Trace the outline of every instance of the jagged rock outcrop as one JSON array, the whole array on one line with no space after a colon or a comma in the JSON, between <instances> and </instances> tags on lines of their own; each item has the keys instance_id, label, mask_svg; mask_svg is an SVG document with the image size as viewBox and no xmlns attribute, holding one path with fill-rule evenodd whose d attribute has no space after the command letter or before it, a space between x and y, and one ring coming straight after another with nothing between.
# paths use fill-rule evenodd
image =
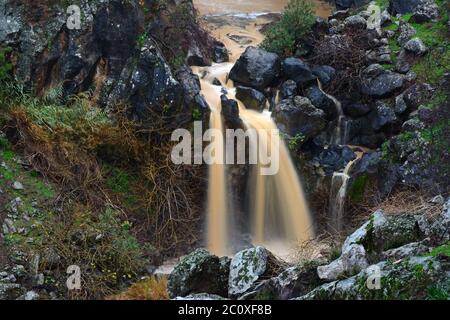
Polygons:
<instances>
[{"instance_id":1,"label":"jagged rock outcrop","mask_svg":"<svg viewBox=\"0 0 450 320\"><path fill-rule=\"evenodd\" d=\"M167 118L177 126L185 124L190 116L193 103L201 108L203 103L196 93L185 93L189 88L179 84L172 72L181 63L209 64L212 60L223 61L227 59L226 51L221 43L217 42L196 24L192 0L186 0L176 3L168 0L164 10L159 10L152 1L137 1L111 0L99 2L81 0L77 3L81 12L80 29L72 29L67 24L67 7L62 3L41 1L21 2L10 0L0 3L0 44L10 47L16 52L20 52L13 61L14 75L39 94L51 88L63 86L65 96L89 90L93 91L93 99L101 106L111 108L118 103L129 105L131 116L151 126L151 114L161 114L163 108L170 113Z\"/></svg>"}]
</instances>

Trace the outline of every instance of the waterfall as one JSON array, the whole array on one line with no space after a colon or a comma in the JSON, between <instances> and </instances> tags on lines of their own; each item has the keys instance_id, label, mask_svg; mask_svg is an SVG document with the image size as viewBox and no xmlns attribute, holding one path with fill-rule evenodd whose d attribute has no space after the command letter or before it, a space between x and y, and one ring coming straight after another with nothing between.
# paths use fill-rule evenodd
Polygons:
<instances>
[{"instance_id":1,"label":"waterfall","mask_svg":"<svg viewBox=\"0 0 450 320\"><path fill-rule=\"evenodd\" d=\"M331 137L330 144L345 145L348 141L348 123L344 114L343 111L341 102L331 95L326 93L322 88L322 84L318 78L318 87L321 92L331 100L332 100L336 108L336 111L338 115L337 123L333 134Z\"/></svg>"},{"instance_id":2,"label":"waterfall","mask_svg":"<svg viewBox=\"0 0 450 320\"><path fill-rule=\"evenodd\" d=\"M246 127L256 129L259 144L263 144L266 150L274 143L279 151L279 172L274 175L260 175L261 163L254 165L249 175L249 189L252 194L248 194L249 220L251 236L253 244L262 244L278 254L297 243L312 238L314 234L312 221L302 187L287 147L279 136L273 137L269 132L277 127L268 111L258 112L246 109L244 105L238 101L241 118ZM230 51L230 63L213 64L209 67L193 67L193 72L199 75L202 93L211 109L210 127L222 131L224 130L221 117L221 104L220 97L223 87L211 84L214 78L219 79L226 89L229 98L235 99L235 87L228 79L228 74L237 59L249 44L255 46L265 38L258 30L258 25L270 22L256 15L243 24L243 20L238 20L229 12L264 12L281 11L287 2L270 0L250 2L243 8L243 2L232 0L218 4L214 1L194 0L201 14L212 15L216 18L221 14L222 23L210 24L210 30L214 36L223 42ZM232 225L236 220L230 210L235 207L231 196L227 194L227 165L212 164L209 168L209 179L207 215L207 244L210 251L217 255L226 255L232 253L233 232L239 229ZM316 14L326 18L331 13L331 7L323 2L317 0ZM225 157L224 141L214 141L215 157ZM228 35L239 35L252 41L246 45L237 44Z\"/></svg>"}]
</instances>

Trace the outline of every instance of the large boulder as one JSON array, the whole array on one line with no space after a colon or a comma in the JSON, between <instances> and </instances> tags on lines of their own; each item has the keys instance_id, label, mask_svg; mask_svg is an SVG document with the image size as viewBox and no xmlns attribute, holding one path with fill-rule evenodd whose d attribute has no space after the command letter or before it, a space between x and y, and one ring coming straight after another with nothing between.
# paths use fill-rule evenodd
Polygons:
<instances>
[{"instance_id":1,"label":"large boulder","mask_svg":"<svg viewBox=\"0 0 450 320\"><path fill-rule=\"evenodd\" d=\"M257 89L258 90L262 91L267 87L273 84L280 72L280 59L277 54L268 52L262 49L250 46L245 51L240 57L230 71L229 78L239 84Z\"/></svg>"},{"instance_id":2,"label":"large boulder","mask_svg":"<svg viewBox=\"0 0 450 320\"><path fill-rule=\"evenodd\" d=\"M228 294L230 298L236 298L241 296L252 290L262 279L275 276L280 272L281 261L280 263L273 254L266 249L258 245L257 247L246 249L239 252L231 259L228 287Z\"/></svg>"},{"instance_id":3,"label":"large boulder","mask_svg":"<svg viewBox=\"0 0 450 320\"><path fill-rule=\"evenodd\" d=\"M246 108L258 111L260 111L264 109L266 101L266 96L265 98L264 94L257 90L252 88L241 86L237 86L236 89L236 98L240 100L244 105Z\"/></svg>"},{"instance_id":4,"label":"large boulder","mask_svg":"<svg viewBox=\"0 0 450 320\"><path fill-rule=\"evenodd\" d=\"M282 131L291 136L296 136L297 134L301 134L308 139L313 137L319 133L325 128L327 123L324 111L313 106L309 99L301 96L297 96L292 99L283 100L277 105L273 111L272 116Z\"/></svg>"},{"instance_id":5,"label":"large boulder","mask_svg":"<svg viewBox=\"0 0 450 320\"><path fill-rule=\"evenodd\" d=\"M225 297L228 295L228 280L230 260L227 258L220 258L210 254L206 249L198 249L182 259L170 275L168 279L168 290L171 298L182 297L198 293L203 293L214 294Z\"/></svg>"},{"instance_id":6,"label":"large boulder","mask_svg":"<svg viewBox=\"0 0 450 320\"><path fill-rule=\"evenodd\" d=\"M375 98L381 98L389 96L399 89L403 86L403 77L399 74L389 71L385 70L382 66L377 64L373 64L366 68L363 72L363 78L360 86L360 90L362 94Z\"/></svg>"}]
</instances>

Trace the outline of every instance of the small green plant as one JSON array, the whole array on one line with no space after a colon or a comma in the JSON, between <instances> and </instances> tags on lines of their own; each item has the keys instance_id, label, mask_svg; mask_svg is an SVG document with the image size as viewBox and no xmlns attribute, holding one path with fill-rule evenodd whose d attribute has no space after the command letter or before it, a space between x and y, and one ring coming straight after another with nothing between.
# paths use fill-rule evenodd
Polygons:
<instances>
[{"instance_id":1,"label":"small green plant","mask_svg":"<svg viewBox=\"0 0 450 320\"><path fill-rule=\"evenodd\" d=\"M314 21L313 4L308 0L290 0L286 9L283 13L280 21L270 28L266 33L266 37L260 46L267 51L274 52L280 55L285 56L292 54L296 43L300 39L307 33L309 32Z\"/></svg>"},{"instance_id":2,"label":"small green plant","mask_svg":"<svg viewBox=\"0 0 450 320\"><path fill-rule=\"evenodd\" d=\"M139 35L136 41L139 48L142 48L145 44L145 43L147 40L149 36L147 32L142 33L144 34Z\"/></svg>"},{"instance_id":3,"label":"small green plant","mask_svg":"<svg viewBox=\"0 0 450 320\"><path fill-rule=\"evenodd\" d=\"M193 121L200 121L202 118L202 114L198 107L194 107L192 111L192 117Z\"/></svg>"},{"instance_id":4,"label":"small green plant","mask_svg":"<svg viewBox=\"0 0 450 320\"><path fill-rule=\"evenodd\" d=\"M297 150L300 145L302 144L305 139L305 137L303 134L299 133L293 137L289 139L288 146L291 151L293 151Z\"/></svg>"}]
</instances>

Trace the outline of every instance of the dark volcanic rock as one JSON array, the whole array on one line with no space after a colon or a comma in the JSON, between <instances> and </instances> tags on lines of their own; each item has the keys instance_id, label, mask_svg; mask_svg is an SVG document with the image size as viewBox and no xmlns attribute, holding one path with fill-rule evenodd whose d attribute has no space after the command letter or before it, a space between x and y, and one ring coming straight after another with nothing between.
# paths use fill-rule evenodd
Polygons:
<instances>
[{"instance_id":1,"label":"dark volcanic rock","mask_svg":"<svg viewBox=\"0 0 450 320\"><path fill-rule=\"evenodd\" d=\"M385 127L391 125L395 124L397 122L397 118L395 113L394 110L384 103L379 101L377 101L375 110L370 114L371 121L372 123L372 127L375 131L379 131Z\"/></svg>"},{"instance_id":2,"label":"dark volcanic rock","mask_svg":"<svg viewBox=\"0 0 450 320\"><path fill-rule=\"evenodd\" d=\"M287 80L281 85L280 90L280 99L283 100L288 98L292 98L297 95L297 84L292 80Z\"/></svg>"},{"instance_id":3,"label":"dark volcanic rock","mask_svg":"<svg viewBox=\"0 0 450 320\"><path fill-rule=\"evenodd\" d=\"M336 73L336 71L333 67L325 65L316 65L311 67L311 70L313 74L317 77L322 84L328 84L334 77Z\"/></svg>"},{"instance_id":4,"label":"dark volcanic rock","mask_svg":"<svg viewBox=\"0 0 450 320\"><path fill-rule=\"evenodd\" d=\"M298 134L302 134L307 139L311 138L318 134L325 128L327 123L324 111L313 106L310 100L304 97L296 96L295 98L282 100L275 108L272 114L273 117L279 126L281 130L291 136L295 136Z\"/></svg>"},{"instance_id":5,"label":"dark volcanic rock","mask_svg":"<svg viewBox=\"0 0 450 320\"><path fill-rule=\"evenodd\" d=\"M216 41L214 47L213 57L213 61L217 63L221 63L229 61L229 58L228 51L224 44L221 42Z\"/></svg>"},{"instance_id":6,"label":"dark volcanic rock","mask_svg":"<svg viewBox=\"0 0 450 320\"><path fill-rule=\"evenodd\" d=\"M242 121L239 116L239 109L237 101L236 101L232 99L228 99L226 95L222 94L224 95L221 95L221 101L222 109L221 113L224 119L225 126L228 128L233 129L241 128L242 126Z\"/></svg>"},{"instance_id":7,"label":"dark volcanic rock","mask_svg":"<svg viewBox=\"0 0 450 320\"><path fill-rule=\"evenodd\" d=\"M306 91L306 97L308 97L314 106L324 111L328 120L333 120L337 118L338 114L337 107L334 101L329 97L321 90L316 86L311 86Z\"/></svg>"},{"instance_id":8,"label":"dark volcanic rock","mask_svg":"<svg viewBox=\"0 0 450 320\"><path fill-rule=\"evenodd\" d=\"M288 79L293 80L299 85L308 83L317 79L308 65L300 59L292 57L283 60L281 69L282 71L282 77Z\"/></svg>"},{"instance_id":9,"label":"dark volcanic rock","mask_svg":"<svg viewBox=\"0 0 450 320\"><path fill-rule=\"evenodd\" d=\"M344 147L335 145L331 145L331 146L323 150L315 160L319 163L324 170L327 176L332 176L334 172L340 171L340 170L344 169L347 164L352 160L356 159L356 155L349 147L345 146Z\"/></svg>"},{"instance_id":10,"label":"dark volcanic rock","mask_svg":"<svg viewBox=\"0 0 450 320\"><path fill-rule=\"evenodd\" d=\"M240 84L254 88L261 91L273 84L279 74L280 68L280 58L276 54L267 52L259 48L249 46L237 61L233 68L231 70L229 76L230 79Z\"/></svg>"},{"instance_id":11,"label":"dark volcanic rock","mask_svg":"<svg viewBox=\"0 0 450 320\"><path fill-rule=\"evenodd\" d=\"M263 110L265 106L266 98L263 93L262 93L255 89L247 87L241 86L237 86L236 89L236 98L240 100L245 106L246 108L255 110L259 111Z\"/></svg>"},{"instance_id":12,"label":"dark volcanic rock","mask_svg":"<svg viewBox=\"0 0 450 320\"><path fill-rule=\"evenodd\" d=\"M403 77L399 74L390 71L384 70L384 68L378 64L374 64L365 69L363 73L364 77L360 86L360 91L364 94L376 98L380 98L385 97L390 95L403 86Z\"/></svg>"}]
</instances>

